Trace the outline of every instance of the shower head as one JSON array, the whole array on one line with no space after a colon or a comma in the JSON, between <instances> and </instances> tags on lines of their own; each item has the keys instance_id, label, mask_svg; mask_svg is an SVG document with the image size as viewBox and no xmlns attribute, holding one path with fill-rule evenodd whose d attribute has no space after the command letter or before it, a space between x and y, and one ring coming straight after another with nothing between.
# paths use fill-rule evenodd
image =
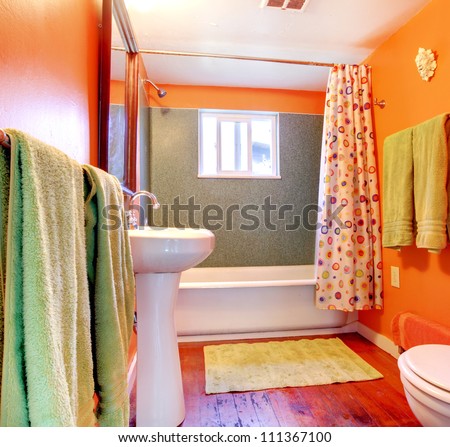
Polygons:
<instances>
[{"instance_id":1,"label":"shower head","mask_svg":"<svg viewBox=\"0 0 450 447\"><path fill-rule=\"evenodd\" d=\"M164 89L160 88L150 80L149 79L145 79L144 81L149 83L154 87L157 92L159 98L163 98L167 93Z\"/></svg>"},{"instance_id":2,"label":"shower head","mask_svg":"<svg viewBox=\"0 0 450 447\"><path fill-rule=\"evenodd\" d=\"M159 88L158 91L158 93L157 93L160 98L163 98L167 93L167 91L163 90L165 89Z\"/></svg>"}]
</instances>

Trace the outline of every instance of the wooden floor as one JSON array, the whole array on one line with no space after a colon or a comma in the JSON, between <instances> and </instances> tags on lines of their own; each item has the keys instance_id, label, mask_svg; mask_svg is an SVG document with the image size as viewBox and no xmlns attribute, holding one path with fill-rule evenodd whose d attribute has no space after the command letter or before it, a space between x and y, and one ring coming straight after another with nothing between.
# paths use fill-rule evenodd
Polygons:
<instances>
[{"instance_id":1,"label":"wooden floor","mask_svg":"<svg viewBox=\"0 0 450 447\"><path fill-rule=\"evenodd\" d=\"M197 343L180 343L179 346L186 406L186 418L181 426L210 427L278 427L380 426L419 426L407 403L399 376L397 360L359 335L354 333L337 335L343 342L384 375L382 379L360 382L294 388L272 389L258 391L206 395L204 391L205 384L204 369L203 346L214 344L240 342L236 341ZM135 425L135 405L133 392L132 397L131 426ZM249 343L268 340L244 340ZM301 337L278 339L276 340L297 339Z\"/></svg>"}]
</instances>

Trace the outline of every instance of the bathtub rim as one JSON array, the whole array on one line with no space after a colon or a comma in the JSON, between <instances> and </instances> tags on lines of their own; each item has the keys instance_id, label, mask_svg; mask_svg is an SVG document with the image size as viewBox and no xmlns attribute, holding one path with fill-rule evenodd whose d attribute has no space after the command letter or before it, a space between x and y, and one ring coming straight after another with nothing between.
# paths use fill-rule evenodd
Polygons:
<instances>
[{"instance_id":1,"label":"bathtub rim","mask_svg":"<svg viewBox=\"0 0 450 447\"><path fill-rule=\"evenodd\" d=\"M190 282L181 282L179 289L208 289L215 288L213 289L226 288L244 288L277 287L304 286L315 286L316 282L314 279L309 280L278 280L256 281L230 281Z\"/></svg>"},{"instance_id":2,"label":"bathtub rim","mask_svg":"<svg viewBox=\"0 0 450 447\"><path fill-rule=\"evenodd\" d=\"M183 280L187 273L181 275L180 289L204 289L239 288L280 287L303 286L315 286L316 282L315 275L315 265L306 265L267 266L222 267L195 267L189 270L209 274L208 270L220 270L233 273L239 273L240 276L244 273L265 272L270 272L274 273L285 270L303 274L301 278L285 278L277 279L276 277L269 279L238 279L216 280Z\"/></svg>"}]
</instances>

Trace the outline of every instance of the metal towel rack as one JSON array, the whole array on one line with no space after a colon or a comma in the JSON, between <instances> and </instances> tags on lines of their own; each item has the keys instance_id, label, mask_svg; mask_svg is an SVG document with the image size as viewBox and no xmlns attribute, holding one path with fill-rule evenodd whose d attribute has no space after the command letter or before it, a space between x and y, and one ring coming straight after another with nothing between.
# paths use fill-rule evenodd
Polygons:
<instances>
[{"instance_id":1,"label":"metal towel rack","mask_svg":"<svg viewBox=\"0 0 450 447\"><path fill-rule=\"evenodd\" d=\"M0 129L0 145L5 148L10 149L11 147L11 143L10 138L6 132L2 129Z\"/></svg>"}]
</instances>

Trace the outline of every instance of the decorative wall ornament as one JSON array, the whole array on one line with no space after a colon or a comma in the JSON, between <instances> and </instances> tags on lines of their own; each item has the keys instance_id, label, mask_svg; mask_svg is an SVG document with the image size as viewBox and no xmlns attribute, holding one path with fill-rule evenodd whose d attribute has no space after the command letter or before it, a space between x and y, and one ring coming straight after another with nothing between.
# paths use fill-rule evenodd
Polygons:
<instances>
[{"instance_id":1,"label":"decorative wall ornament","mask_svg":"<svg viewBox=\"0 0 450 447\"><path fill-rule=\"evenodd\" d=\"M423 80L428 81L433 77L437 66L437 63L435 57L435 53L430 49L419 48L418 53L415 59L416 64L420 75Z\"/></svg>"}]
</instances>

